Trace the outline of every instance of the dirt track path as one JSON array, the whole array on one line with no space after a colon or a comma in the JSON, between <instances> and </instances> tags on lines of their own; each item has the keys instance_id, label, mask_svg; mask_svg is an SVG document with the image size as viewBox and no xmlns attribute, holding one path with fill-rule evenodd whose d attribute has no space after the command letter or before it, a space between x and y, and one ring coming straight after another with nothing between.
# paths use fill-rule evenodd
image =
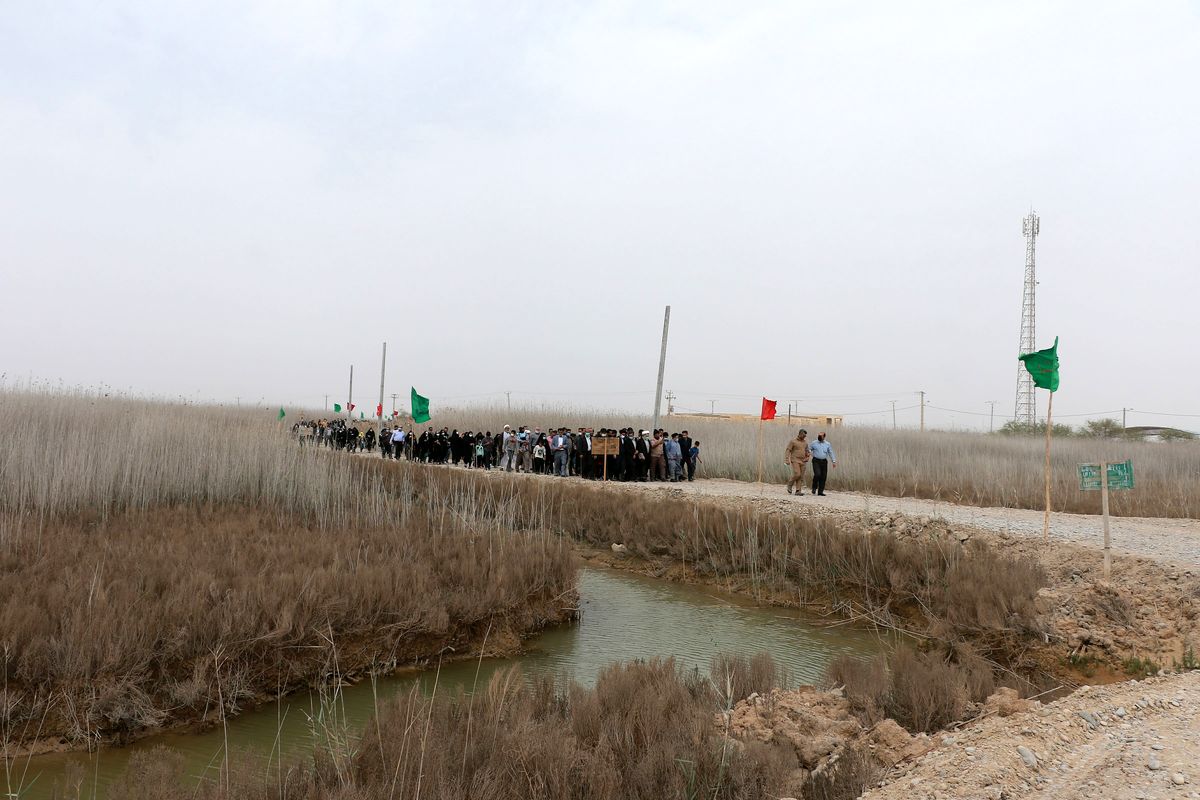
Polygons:
<instances>
[{"instance_id":1,"label":"dirt track path","mask_svg":"<svg viewBox=\"0 0 1200 800\"><path fill-rule=\"evenodd\" d=\"M812 508L814 513L840 512L879 513L899 512L911 516L941 517L951 523L988 531L1030 538L1041 538L1043 526L1043 512L1032 510L967 506L938 501L830 491L826 496L789 496L782 485L765 485L721 479L700 479L691 483L648 483L608 484L617 489L666 492L671 494L747 502L776 509L797 510L802 507ZM1110 526L1113 553L1130 555L1192 568L1200 566L1200 520L1113 517ZM1057 513L1051 515L1050 536L1053 541L1069 542L1102 551L1102 528L1100 516Z\"/></svg>"},{"instance_id":2,"label":"dirt track path","mask_svg":"<svg viewBox=\"0 0 1200 800\"><path fill-rule=\"evenodd\" d=\"M825 496L789 496L782 484L762 484L722 479L701 478L693 482L667 483L609 482L602 485L611 490L653 492L675 496L703 498L726 502L745 503L772 510L806 514L843 513L900 513L914 517L939 517L955 525L1030 539L1040 539L1043 531L1043 511L1034 510L960 505L943 501L836 491L836 474L830 475L834 488ZM1110 521L1110 538L1114 554L1133 556L1192 570L1200 568L1200 519L1112 517ZM1052 512L1049 537L1055 542L1067 542L1098 551L1103 549L1102 523L1100 516ZM550 475L525 476L540 480L563 480ZM485 474L498 475L500 471L491 471ZM567 478L574 482L582 482L577 478Z\"/></svg>"},{"instance_id":3,"label":"dirt track path","mask_svg":"<svg viewBox=\"0 0 1200 800\"><path fill-rule=\"evenodd\" d=\"M988 717L954 733L936 737L941 746L890 775L886 786L864 793L863 800L923 800L935 798L962 800L1037 797L1071 800L1086 798L1200 798L1200 670L1172 676L1099 687L1086 687L1056 702L1006 717Z\"/></svg>"}]
</instances>

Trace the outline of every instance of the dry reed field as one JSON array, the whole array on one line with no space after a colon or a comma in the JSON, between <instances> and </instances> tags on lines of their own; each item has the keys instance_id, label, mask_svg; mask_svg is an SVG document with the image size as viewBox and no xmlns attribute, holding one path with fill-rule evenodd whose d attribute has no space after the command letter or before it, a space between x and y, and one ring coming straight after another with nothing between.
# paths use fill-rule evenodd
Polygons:
<instances>
[{"instance_id":1,"label":"dry reed field","mask_svg":"<svg viewBox=\"0 0 1200 800\"><path fill-rule=\"evenodd\" d=\"M827 430L840 462L830 478L830 489L941 500L968 505L1040 509L1043 505L1043 438L993 435L957 432L898 430L850 427ZM1092 514L1100 513L1099 492L1080 492L1076 470L1079 463L1134 460L1137 490L1112 493L1112 514L1128 516L1200 518L1200 441L1150 442L1073 438L1055 440L1052 450L1053 503L1056 510ZM703 444L701 477L757 480L757 422L668 416L660 424L674 433L685 429ZM544 407L517 408L510 412L489 407L456 409L434 417L433 426L497 432L504 424L540 426L601 427L651 426L647 417ZM783 464L784 449L799 427L777 421L764 424L764 480L784 482L791 474ZM809 429L810 442L819 430Z\"/></svg>"},{"instance_id":2,"label":"dry reed field","mask_svg":"<svg viewBox=\"0 0 1200 800\"><path fill-rule=\"evenodd\" d=\"M4 673L0 733L6 748L52 738L77 747L179 720L217 719L251 702L322 679L336 653L339 673L381 669L437 656L450 645L462 651L491 631L492 647L513 647L518 637L570 615L575 569L566 542L538 531L499 531L495 522L447 512L392 483L386 490L376 470L363 470L360 460L300 449L273 423L217 409L189 409L126 401L78 402L79 398L8 394L0 396L0 433L9 444L0 463L0 654Z\"/></svg>"},{"instance_id":3,"label":"dry reed field","mask_svg":"<svg viewBox=\"0 0 1200 800\"><path fill-rule=\"evenodd\" d=\"M76 744L131 733L175 719L221 719L244 705L297 686L436 656L449 646L466 653L486 632L510 640L564 616L572 600L571 540L604 549L620 540L634 557L666 559L700 576L783 602L824 607L836 614L955 642L947 657L962 676L981 658L1019 669L1012 657L1037 634L1035 595L1046 579L1034 564L1003 559L981 542L960 545L841 530L828 519L789 517L674 499L622 496L577 481L535 481L357 457L297 445L281 424L243 412L103 400L81 407L70 398L0 395L0 430L15 443L0 463L0 627L6 672L0 719L5 746L51 735ZM612 667L594 691L549 684L531 687L509 676L483 694L433 702L415 694L389 707L356 753L328 754L267 784L227 772L212 797L381 797L426 781L426 796L541 797L760 796L778 771L773 755L735 748L711 731L715 690L665 664ZM184 797L166 756L143 761L132 777L145 797Z\"/></svg>"}]
</instances>

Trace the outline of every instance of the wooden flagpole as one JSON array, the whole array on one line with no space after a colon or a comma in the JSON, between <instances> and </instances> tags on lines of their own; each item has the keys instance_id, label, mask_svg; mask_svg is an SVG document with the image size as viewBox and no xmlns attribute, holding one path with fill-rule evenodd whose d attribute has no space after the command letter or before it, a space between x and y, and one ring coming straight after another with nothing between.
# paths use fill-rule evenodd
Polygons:
<instances>
[{"instance_id":1,"label":"wooden flagpole","mask_svg":"<svg viewBox=\"0 0 1200 800\"><path fill-rule=\"evenodd\" d=\"M763 422L762 415L760 412L760 422L758 432L758 483L761 485L763 481Z\"/></svg>"},{"instance_id":2,"label":"wooden flagpole","mask_svg":"<svg viewBox=\"0 0 1200 800\"><path fill-rule=\"evenodd\" d=\"M1044 541L1048 542L1051 507L1051 444L1052 422L1052 404L1054 392L1050 390L1047 411L1044 473L1044 480L1045 506L1043 531Z\"/></svg>"}]
</instances>

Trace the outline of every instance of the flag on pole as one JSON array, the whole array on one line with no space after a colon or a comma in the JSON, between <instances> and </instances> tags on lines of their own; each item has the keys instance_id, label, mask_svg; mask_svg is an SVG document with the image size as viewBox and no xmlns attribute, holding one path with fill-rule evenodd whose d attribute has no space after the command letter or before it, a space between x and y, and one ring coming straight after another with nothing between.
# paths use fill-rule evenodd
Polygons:
<instances>
[{"instance_id":1,"label":"flag on pole","mask_svg":"<svg viewBox=\"0 0 1200 800\"><path fill-rule=\"evenodd\" d=\"M762 406L760 420L771 420L775 418L777 402L764 397L762 400Z\"/></svg>"},{"instance_id":2,"label":"flag on pole","mask_svg":"<svg viewBox=\"0 0 1200 800\"><path fill-rule=\"evenodd\" d=\"M348 410L351 412L355 409L356 405L351 402L351 403L348 404Z\"/></svg>"},{"instance_id":3,"label":"flag on pole","mask_svg":"<svg viewBox=\"0 0 1200 800\"><path fill-rule=\"evenodd\" d=\"M334 403L333 405L333 409L335 413L340 413L342 410L342 406L338 403Z\"/></svg>"},{"instance_id":4,"label":"flag on pole","mask_svg":"<svg viewBox=\"0 0 1200 800\"><path fill-rule=\"evenodd\" d=\"M1031 376L1035 386L1054 392L1059 389L1059 360L1057 355L1058 337L1056 337L1054 345L1050 348L1018 356Z\"/></svg>"},{"instance_id":5,"label":"flag on pole","mask_svg":"<svg viewBox=\"0 0 1200 800\"><path fill-rule=\"evenodd\" d=\"M383 407L381 403L377 404L376 415L377 417L382 418L383 414Z\"/></svg>"},{"instance_id":6,"label":"flag on pole","mask_svg":"<svg viewBox=\"0 0 1200 800\"><path fill-rule=\"evenodd\" d=\"M280 407L278 413L278 418L279 420L283 420L286 416L285 411L283 407Z\"/></svg>"},{"instance_id":7,"label":"flag on pole","mask_svg":"<svg viewBox=\"0 0 1200 800\"><path fill-rule=\"evenodd\" d=\"M429 406L429 399L418 394L413 386L411 390L411 412L414 423L424 423L430 421Z\"/></svg>"},{"instance_id":8,"label":"flag on pole","mask_svg":"<svg viewBox=\"0 0 1200 800\"><path fill-rule=\"evenodd\" d=\"M364 420L365 418L365 413L361 411L360 412L360 420Z\"/></svg>"}]
</instances>

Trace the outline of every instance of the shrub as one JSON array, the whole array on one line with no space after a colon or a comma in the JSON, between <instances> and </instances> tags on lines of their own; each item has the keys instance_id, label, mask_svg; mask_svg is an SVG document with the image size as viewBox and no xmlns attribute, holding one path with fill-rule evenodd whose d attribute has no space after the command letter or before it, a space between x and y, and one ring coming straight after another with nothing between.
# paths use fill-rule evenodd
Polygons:
<instances>
[{"instance_id":1,"label":"shrub","mask_svg":"<svg viewBox=\"0 0 1200 800\"><path fill-rule=\"evenodd\" d=\"M993 693L996 685L992 666L965 643L958 643L945 652L923 652L906 645L899 647L888 656L861 663L845 657L834 660L827 668L823 682L829 687L842 686L852 712L868 727L885 718L891 718L912 733L932 733L962 719L969 704L982 702Z\"/></svg>"}]
</instances>

